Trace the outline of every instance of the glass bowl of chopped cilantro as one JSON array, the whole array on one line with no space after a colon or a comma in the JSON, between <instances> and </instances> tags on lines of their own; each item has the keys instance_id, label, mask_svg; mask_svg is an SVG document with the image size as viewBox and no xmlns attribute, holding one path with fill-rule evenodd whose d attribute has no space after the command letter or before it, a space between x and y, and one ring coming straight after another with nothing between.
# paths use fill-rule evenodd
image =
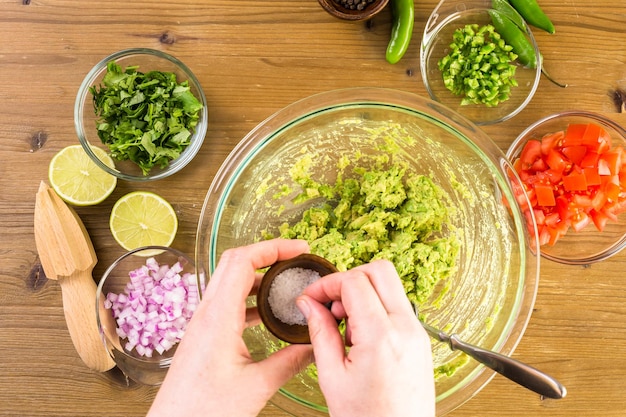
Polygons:
<instances>
[{"instance_id":1,"label":"glass bowl of chopped cilantro","mask_svg":"<svg viewBox=\"0 0 626 417\"><path fill-rule=\"evenodd\" d=\"M445 105L479 125L487 125L502 122L518 114L531 100L539 84L541 73L541 61L538 47L530 29L523 19L512 8L505 10L490 8L491 1L442 1L432 13L427 23L422 40L420 57L422 79L431 98Z\"/></svg>"},{"instance_id":2,"label":"glass bowl of chopped cilantro","mask_svg":"<svg viewBox=\"0 0 626 417\"><path fill-rule=\"evenodd\" d=\"M508 149L507 156L513 164L521 180L520 187L515 188L515 192L528 194L531 204L523 209L535 218L542 257L552 261L572 265L587 265L604 260L619 253L626 245L626 128L601 114L582 110L569 110L552 114L537 121L522 132Z\"/></svg>"},{"instance_id":3,"label":"glass bowl of chopped cilantro","mask_svg":"<svg viewBox=\"0 0 626 417\"><path fill-rule=\"evenodd\" d=\"M406 92L373 88L359 88L325 92L296 102L266 119L246 136L226 160L207 192L197 231L196 264L200 273L209 278L223 250L273 237L308 239L313 254L324 257L341 271L380 257L393 262L403 282L408 298L419 306L421 318L480 346L510 355L519 341L532 311L538 279L539 258L531 248L536 248L506 174L511 169L501 150L476 126L441 104ZM491 379L494 373L443 344L432 341L439 416L468 400ZM272 401L294 415L328 415L316 378L316 368L310 367L286 384ZM254 359L264 358L285 345L264 328L259 326L247 329L243 336ZM256 306L256 297L249 297L249 306Z\"/></svg>"},{"instance_id":4,"label":"glass bowl of chopped cilantro","mask_svg":"<svg viewBox=\"0 0 626 417\"><path fill-rule=\"evenodd\" d=\"M82 82L76 98L74 113L75 128L80 142L87 153L102 169L123 180L142 181L161 179L178 172L192 160L202 145L207 130L208 114L206 98L198 79L184 63L169 54L153 49L135 48L120 51L104 58L91 69ZM96 146L105 150L115 162L114 169L101 161L92 150L90 146Z\"/></svg>"}]
</instances>

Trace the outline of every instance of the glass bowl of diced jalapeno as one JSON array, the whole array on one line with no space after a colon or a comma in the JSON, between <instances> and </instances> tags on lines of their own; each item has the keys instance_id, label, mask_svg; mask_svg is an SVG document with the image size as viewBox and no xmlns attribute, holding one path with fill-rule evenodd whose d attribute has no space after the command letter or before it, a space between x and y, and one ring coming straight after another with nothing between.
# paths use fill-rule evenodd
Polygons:
<instances>
[{"instance_id":1,"label":"glass bowl of diced jalapeno","mask_svg":"<svg viewBox=\"0 0 626 417\"><path fill-rule=\"evenodd\" d=\"M161 51L143 48L135 48L116 52L104 58L91 69L82 82L75 101L74 118L76 131L80 142L87 153L102 169L123 180L138 181L156 180L176 173L192 160L202 145L207 130L208 115L206 98L199 81L190 69L178 59ZM114 166L100 159L92 150L92 146L101 147L114 160Z\"/></svg>"},{"instance_id":2,"label":"glass bowl of diced jalapeno","mask_svg":"<svg viewBox=\"0 0 626 417\"><path fill-rule=\"evenodd\" d=\"M492 8L490 2L476 1L442 2L431 14L425 29L421 47L421 71L423 81L431 98L456 111L478 125L487 125L502 122L518 114L531 100L538 86L541 74L541 60L538 48L530 28L514 9L505 10Z\"/></svg>"}]
</instances>

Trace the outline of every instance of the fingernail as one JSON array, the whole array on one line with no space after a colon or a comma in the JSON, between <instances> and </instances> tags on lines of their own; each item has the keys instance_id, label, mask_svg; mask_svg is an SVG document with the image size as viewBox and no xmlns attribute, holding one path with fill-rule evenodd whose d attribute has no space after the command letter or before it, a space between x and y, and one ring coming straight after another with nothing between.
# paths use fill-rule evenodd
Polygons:
<instances>
[{"instance_id":1,"label":"fingernail","mask_svg":"<svg viewBox=\"0 0 626 417\"><path fill-rule=\"evenodd\" d=\"M304 299L300 298L299 297L296 301L296 305L307 320L309 320L308 319L310 315L310 308L308 304Z\"/></svg>"}]
</instances>

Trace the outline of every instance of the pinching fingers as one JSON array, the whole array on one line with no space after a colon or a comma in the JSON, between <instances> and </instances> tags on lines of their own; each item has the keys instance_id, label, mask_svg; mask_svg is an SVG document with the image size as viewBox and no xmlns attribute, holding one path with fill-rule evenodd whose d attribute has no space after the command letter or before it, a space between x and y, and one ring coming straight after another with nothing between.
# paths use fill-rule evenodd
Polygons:
<instances>
[{"instance_id":1,"label":"pinching fingers","mask_svg":"<svg viewBox=\"0 0 626 417\"><path fill-rule=\"evenodd\" d=\"M386 310L390 313L405 314L413 315L413 309L407 297L401 280L394 266L391 262L384 260L378 260L355 268L355 270L361 271L367 275Z\"/></svg>"}]
</instances>

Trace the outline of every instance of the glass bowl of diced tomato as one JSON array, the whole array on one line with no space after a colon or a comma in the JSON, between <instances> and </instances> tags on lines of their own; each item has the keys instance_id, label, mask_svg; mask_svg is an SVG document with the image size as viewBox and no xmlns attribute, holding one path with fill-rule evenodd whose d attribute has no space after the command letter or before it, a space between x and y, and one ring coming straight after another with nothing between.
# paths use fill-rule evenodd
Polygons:
<instances>
[{"instance_id":1,"label":"glass bowl of diced tomato","mask_svg":"<svg viewBox=\"0 0 626 417\"><path fill-rule=\"evenodd\" d=\"M626 244L626 130L617 123L600 114L577 110L557 113L546 117L534 123L521 133L508 149L507 158L512 162L520 181L513 184L517 195L527 194L529 203L523 208L527 218L534 217L537 229L530 232L538 234L541 255L545 258L562 263L584 265L607 259L622 250ZM534 228L533 221L528 221L529 228Z\"/></svg>"}]
</instances>

